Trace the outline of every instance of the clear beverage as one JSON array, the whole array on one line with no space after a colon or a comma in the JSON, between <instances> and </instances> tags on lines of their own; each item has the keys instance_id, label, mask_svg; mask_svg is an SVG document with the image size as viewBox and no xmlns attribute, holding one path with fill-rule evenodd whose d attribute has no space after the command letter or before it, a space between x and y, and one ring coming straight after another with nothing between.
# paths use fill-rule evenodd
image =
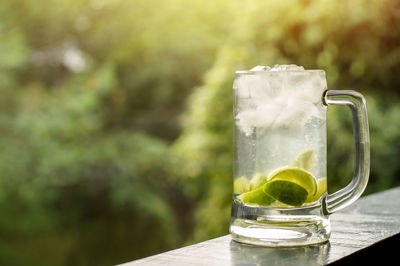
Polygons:
<instances>
[{"instance_id":1,"label":"clear beverage","mask_svg":"<svg viewBox=\"0 0 400 266\"><path fill-rule=\"evenodd\" d=\"M306 70L296 66L278 66L271 69L257 67L252 71L237 72L234 87L235 102L234 109L235 128L234 181L234 190L232 202L232 214L230 230L234 240L251 244L271 246L289 246L320 243L328 240L330 232L329 219L321 207L321 202L327 193L326 176L326 107L323 103L322 96L326 88L325 72L321 70Z\"/></svg>"}]
</instances>

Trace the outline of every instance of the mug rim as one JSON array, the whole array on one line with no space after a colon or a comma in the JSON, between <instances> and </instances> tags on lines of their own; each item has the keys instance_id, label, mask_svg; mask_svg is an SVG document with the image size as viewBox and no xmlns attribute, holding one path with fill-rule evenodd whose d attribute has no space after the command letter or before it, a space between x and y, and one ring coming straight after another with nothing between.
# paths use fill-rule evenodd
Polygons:
<instances>
[{"instance_id":1,"label":"mug rim","mask_svg":"<svg viewBox=\"0 0 400 266\"><path fill-rule=\"evenodd\" d=\"M235 71L235 75L245 75L264 74L269 74L286 72L295 73L310 72L312 73L319 72L325 75L325 70L321 69L309 69L305 70L279 70L269 71L271 70L264 71L260 70L262 71L256 70L257 71L251 70L239 70Z\"/></svg>"}]
</instances>

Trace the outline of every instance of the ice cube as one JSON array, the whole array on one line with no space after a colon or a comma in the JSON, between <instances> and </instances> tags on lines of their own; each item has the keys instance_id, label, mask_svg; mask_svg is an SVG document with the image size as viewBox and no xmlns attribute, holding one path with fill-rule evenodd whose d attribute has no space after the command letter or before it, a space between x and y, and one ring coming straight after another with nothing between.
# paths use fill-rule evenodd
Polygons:
<instances>
[{"instance_id":1,"label":"ice cube","mask_svg":"<svg viewBox=\"0 0 400 266\"><path fill-rule=\"evenodd\" d=\"M250 77L247 75L241 75L243 76L238 76L234 81L233 87L236 92L236 96L241 99L248 98L250 98L250 94L249 89L247 84L249 83L248 77Z\"/></svg>"},{"instance_id":2,"label":"ice cube","mask_svg":"<svg viewBox=\"0 0 400 266\"><path fill-rule=\"evenodd\" d=\"M268 71L272 68L268 66L255 66L257 67L253 67L253 68L249 70L252 71Z\"/></svg>"},{"instance_id":3,"label":"ice cube","mask_svg":"<svg viewBox=\"0 0 400 266\"><path fill-rule=\"evenodd\" d=\"M278 97L271 99L267 102L260 104L255 108L250 109L250 108L242 110L236 114L236 125L248 136L253 133L255 127L261 133L268 129L273 129L282 127L293 128L301 127L314 116L323 118L322 117L321 111L313 104L308 101L299 101L299 99L294 97Z\"/></svg>"},{"instance_id":4,"label":"ice cube","mask_svg":"<svg viewBox=\"0 0 400 266\"><path fill-rule=\"evenodd\" d=\"M323 118L324 114L321 105L322 92L326 89L326 79L323 71L304 71L304 68L296 65L276 65L272 69L262 66L257 66L252 69L255 73L248 73L238 77L235 81L234 87L237 91L239 99L235 113L236 125L247 135L253 134L255 127L261 133L268 129L283 127L293 128L303 126L306 122L314 117Z\"/></svg>"},{"instance_id":5,"label":"ice cube","mask_svg":"<svg viewBox=\"0 0 400 266\"><path fill-rule=\"evenodd\" d=\"M271 69L269 70L274 71L300 71L304 70L304 67L295 65L296 64L285 65L281 65L277 64Z\"/></svg>"},{"instance_id":6,"label":"ice cube","mask_svg":"<svg viewBox=\"0 0 400 266\"><path fill-rule=\"evenodd\" d=\"M240 129L246 136L250 136L253 132L254 128L258 127L257 126L258 115L256 111L249 109L250 110L245 110L238 113L235 118L236 122L236 124Z\"/></svg>"},{"instance_id":7,"label":"ice cube","mask_svg":"<svg viewBox=\"0 0 400 266\"><path fill-rule=\"evenodd\" d=\"M296 98L292 97L289 97L286 105L283 111L279 115L276 119L276 126L283 127L287 127L294 128L302 126L308 120L310 115L309 110L310 110L310 106L309 102L304 102L300 101Z\"/></svg>"},{"instance_id":8,"label":"ice cube","mask_svg":"<svg viewBox=\"0 0 400 266\"><path fill-rule=\"evenodd\" d=\"M288 73L288 76L285 85L286 89L295 95L292 96L299 98L299 101L307 101L314 104L321 101L322 93L326 88L326 80L323 72L319 71L304 71L300 72L292 72ZM315 92L322 92L320 94Z\"/></svg>"},{"instance_id":9,"label":"ice cube","mask_svg":"<svg viewBox=\"0 0 400 266\"><path fill-rule=\"evenodd\" d=\"M265 99L271 96L270 94L271 90L268 78L261 75L242 75L237 78L234 83L234 87L237 91L237 96L242 99L245 98L251 98L255 100L255 101Z\"/></svg>"},{"instance_id":10,"label":"ice cube","mask_svg":"<svg viewBox=\"0 0 400 266\"><path fill-rule=\"evenodd\" d=\"M262 130L271 127L279 114L281 113L284 106L276 104L265 104L259 106L255 109L250 109L239 112L236 116L236 123L239 128L248 136L249 136L253 133L255 128Z\"/></svg>"}]
</instances>

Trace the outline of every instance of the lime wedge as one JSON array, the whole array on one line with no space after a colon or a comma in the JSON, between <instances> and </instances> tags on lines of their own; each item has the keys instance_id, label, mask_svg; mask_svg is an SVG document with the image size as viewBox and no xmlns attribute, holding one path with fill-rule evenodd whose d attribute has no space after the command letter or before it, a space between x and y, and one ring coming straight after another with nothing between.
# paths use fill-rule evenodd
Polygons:
<instances>
[{"instance_id":1,"label":"lime wedge","mask_svg":"<svg viewBox=\"0 0 400 266\"><path fill-rule=\"evenodd\" d=\"M327 192L327 181L326 177L324 178L319 178L318 181L317 190L316 194L312 196L310 195L307 197L306 202L313 202L319 200L323 193Z\"/></svg>"},{"instance_id":2,"label":"lime wedge","mask_svg":"<svg viewBox=\"0 0 400 266\"><path fill-rule=\"evenodd\" d=\"M246 177L244 176L238 177L240 178L235 179L233 186L233 190L235 194L241 194L249 191L249 183Z\"/></svg>"},{"instance_id":3,"label":"lime wedge","mask_svg":"<svg viewBox=\"0 0 400 266\"><path fill-rule=\"evenodd\" d=\"M261 173L256 173L250 181L249 186L249 190L253 190L260 187L260 186L264 185L267 181L267 176L265 174Z\"/></svg>"},{"instance_id":4,"label":"lime wedge","mask_svg":"<svg viewBox=\"0 0 400 266\"><path fill-rule=\"evenodd\" d=\"M273 198L285 204L295 206L299 206L303 204L308 196L308 192L301 186L293 182L284 180L275 180L267 183L262 187L264 192L269 195Z\"/></svg>"},{"instance_id":5,"label":"lime wedge","mask_svg":"<svg viewBox=\"0 0 400 266\"><path fill-rule=\"evenodd\" d=\"M287 168L282 168L278 169L271 173L269 177L268 178L269 181L273 181L277 180L286 181L297 184L306 190L308 195L314 196L316 194L317 190L317 182L315 177L309 172L303 169L299 168L289 167L290 168L285 167Z\"/></svg>"},{"instance_id":6,"label":"lime wedge","mask_svg":"<svg viewBox=\"0 0 400 266\"><path fill-rule=\"evenodd\" d=\"M250 204L254 204L266 206L270 204L274 201L269 195L265 194L263 190L263 186L260 187L256 189L242 194L238 197L243 203Z\"/></svg>"},{"instance_id":7,"label":"lime wedge","mask_svg":"<svg viewBox=\"0 0 400 266\"><path fill-rule=\"evenodd\" d=\"M311 171L314 166L316 159L315 150L312 148L304 150L299 154L297 156L292 162L289 166L293 167L302 168L308 171Z\"/></svg>"}]
</instances>

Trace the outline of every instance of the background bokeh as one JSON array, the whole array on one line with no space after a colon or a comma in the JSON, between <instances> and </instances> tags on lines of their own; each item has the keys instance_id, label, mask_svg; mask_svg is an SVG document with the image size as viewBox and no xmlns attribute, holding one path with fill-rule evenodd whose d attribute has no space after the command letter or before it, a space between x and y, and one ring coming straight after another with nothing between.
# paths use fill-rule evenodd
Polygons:
<instances>
[{"instance_id":1,"label":"background bokeh","mask_svg":"<svg viewBox=\"0 0 400 266\"><path fill-rule=\"evenodd\" d=\"M232 84L234 71L255 66L294 63L309 68L326 70L329 89L354 89L364 94L367 100L371 140L371 175L366 194L384 190L400 184L400 4L398 0L223 0L215 1L193 0L41 0L0 0L0 265L107 265L121 263L228 233L232 184ZM353 173L353 141L350 111L340 107L330 107L328 113L328 184L330 193L348 183Z\"/></svg>"}]
</instances>

